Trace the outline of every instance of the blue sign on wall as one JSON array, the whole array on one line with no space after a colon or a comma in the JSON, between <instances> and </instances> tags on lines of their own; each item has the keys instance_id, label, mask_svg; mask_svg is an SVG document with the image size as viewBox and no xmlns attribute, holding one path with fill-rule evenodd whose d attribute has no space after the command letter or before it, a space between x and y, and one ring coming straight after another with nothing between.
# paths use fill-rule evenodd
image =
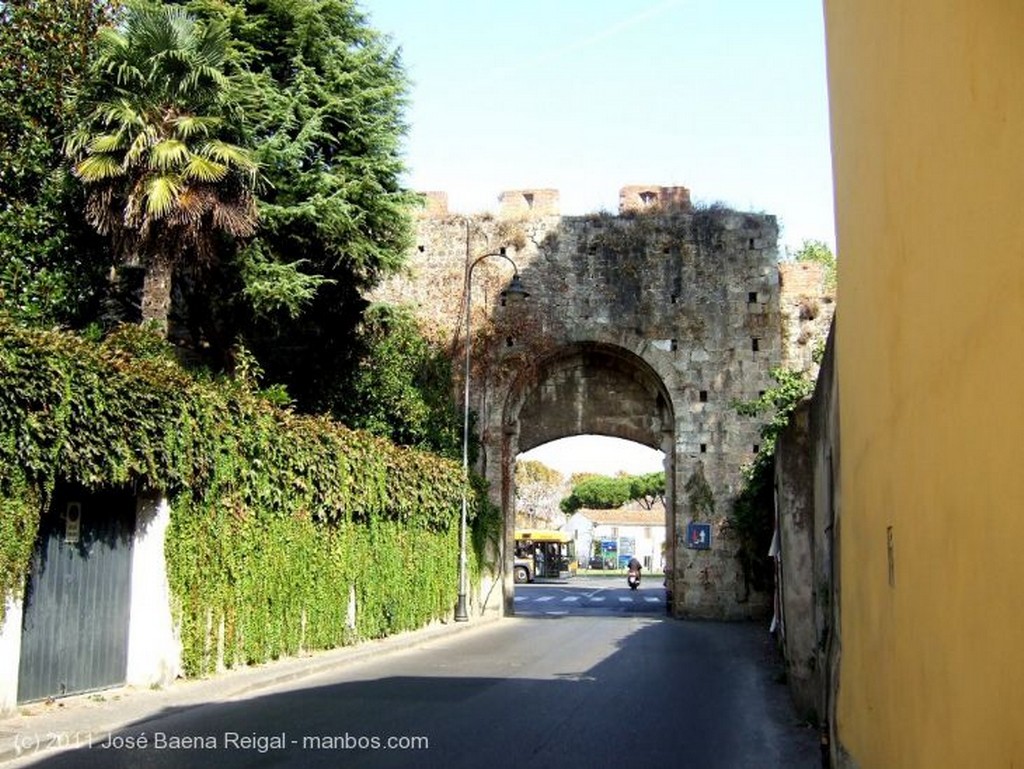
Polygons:
<instances>
[{"instance_id":1,"label":"blue sign on wall","mask_svg":"<svg viewBox=\"0 0 1024 769\"><path fill-rule=\"evenodd\" d=\"M692 549L709 549L711 544L711 525L706 523L690 523L687 527L687 546Z\"/></svg>"}]
</instances>

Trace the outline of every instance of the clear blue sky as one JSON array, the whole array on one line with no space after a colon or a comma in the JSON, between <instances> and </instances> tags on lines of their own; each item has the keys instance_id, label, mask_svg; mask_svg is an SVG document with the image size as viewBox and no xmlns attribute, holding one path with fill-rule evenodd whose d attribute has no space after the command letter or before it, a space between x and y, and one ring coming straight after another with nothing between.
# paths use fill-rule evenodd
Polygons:
<instances>
[{"instance_id":1,"label":"clear blue sky","mask_svg":"<svg viewBox=\"0 0 1024 769\"><path fill-rule=\"evenodd\" d=\"M797 247L805 238L834 243L831 176L821 0L505 0L359 0L372 25L392 37L412 81L405 155L410 171L405 183L416 190L446 190L452 210L467 213L496 209L498 193L506 189L550 187L560 189L562 213L573 214L617 209L618 188L631 183L688 186L695 200L776 214L783 228L781 246Z\"/></svg>"}]
</instances>

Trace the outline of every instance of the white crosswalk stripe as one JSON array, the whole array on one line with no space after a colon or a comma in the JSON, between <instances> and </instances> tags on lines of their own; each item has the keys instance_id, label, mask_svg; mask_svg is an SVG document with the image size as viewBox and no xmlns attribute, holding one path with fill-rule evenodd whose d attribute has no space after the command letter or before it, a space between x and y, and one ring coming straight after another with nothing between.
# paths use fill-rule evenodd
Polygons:
<instances>
[{"instance_id":1,"label":"white crosswalk stripe","mask_svg":"<svg viewBox=\"0 0 1024 769\"><path fill-rule=\"evenodd\" d=\"M545 602L553 600L553 596L547 595L542 595L536 599L536 602Z\"/></svg>"},{"instance_id":2,"label":"white crosswalk stripe","mask_svg":"<svg viewBox=\"0 0 1024 769\"><path fill-rule=\"evenodd\" d=\"M606 599L605 598L604 596L595 596L590 599L593 602L602 602Z\"/></svg>"},{"instance_id":3,"label":"white crosswalk stripe","mask_svg":"<svg viewBox=\"0 0 1024 769\"><path fill-rule=\"evenodd\" d=\"M633 602L633 598L631 597L619 597L619 602L624 603L631 603Z\"/></svg>"},{"instance_id":4,"label":"white crosswalk stripe","mask_svg":"<svg viewBox=\"0 0 1024 769\"><path fill-rule=\"evenodd\" d=\"M529 600L529 597L525 596L520 596L518 595L514 597L514 601L517 602L524 602Z\"/></svg>"},{"instance_id":5,"label":"white crosswalk stripe","mask_svg":"<svg viewBox=\"0 0 1024 769\"><path fill-rule=\"evenodd\" d=\"M563 602L574 602L579 600L579 596L567 596L563 598Z\"/></svg>"},{"instance_id":6,"label":"white crosswalk stripe","mask_svg":"<svg viewBox=\"0 0 1024 769\"><path fill-rule=\"evenodd\" d=\"M661 602L661 599L657 597L647 596L649 597L645 597L645 601L649 603L657 603Z\"/></svg>"}]
</instances>

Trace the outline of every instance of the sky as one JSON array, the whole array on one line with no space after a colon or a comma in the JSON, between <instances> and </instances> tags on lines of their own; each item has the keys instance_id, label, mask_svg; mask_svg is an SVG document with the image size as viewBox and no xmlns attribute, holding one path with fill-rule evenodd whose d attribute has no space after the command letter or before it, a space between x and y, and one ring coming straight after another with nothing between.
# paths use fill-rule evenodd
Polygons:
<instances>
[{"instance_id":1,"label":"sky","mask_svg":"<svg viewBox=\"0 0 1024 769\"><path fill-rule=\"evenodd\" d=\"M617 210L619 188L632 184L688 187L695 202L722 202L736 209L774 214L780 222L780 257L809 239L835 244L823 22L820 0L432 0L358 0L371 26L389 36L411 81L404 156L409 171L403 181L412 190L447 192L450 211L464 213L494 212L503 189L558 188L563 215ZM561 471L644 472L661 468L661 452L632 450L618 443L576 439L566 448L538 447L530 455Z\"/></svg>"}]
</instances>

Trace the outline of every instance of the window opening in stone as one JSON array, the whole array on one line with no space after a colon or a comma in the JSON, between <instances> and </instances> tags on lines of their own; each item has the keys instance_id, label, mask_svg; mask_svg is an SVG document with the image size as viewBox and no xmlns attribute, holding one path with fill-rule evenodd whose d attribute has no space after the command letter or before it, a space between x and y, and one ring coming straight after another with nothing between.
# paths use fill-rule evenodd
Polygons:
<instances>
[{"instance_id":1,"label":"window opening in stone","mask_svg":"<svg viewBox=\"0 0 1024 769\"><path fill-rule=\"evenodd\" d=\"M699 393L699 402L707 402L708 398L708 391L702 389Z\"/></svg>"},{"instance_id":2,"label":"window opening in stone","mask_svg":"<svg viewBox=\"0 0 1024 769\"><path fill-rule=\"evenodd\" d=\"M670 347L671 351L677 351L678 349L678 344L677 339L671 339L670 342Z\"/></svg>"},{"instance_id":3,"label":"window opening in stone","mask_svg":"<svg viewBox=\"0 0 1024 769\"><path fill-rule=\"evenodd\" d=\"M751 291L753 292L748 292L748 303L752 304L758 302L758 295L756 291Z\"/></svg>"},{"instance_id":4,"label":"window opening in stone","mask_svg":"<svg viewBox=\"0 0 1024 769\"><path fill-rule=\"evenodd\" d=\"M751 338L751 348L753 352L759 352L759 338Z\"/></svg>"},{"instance_id":5,"label":"window opening in stone","mask_svg":"<svg viewBox=\"0 0 1024 769\"><path fill-rule=\"evenodd\" d=\"M707 451L707 444L701 442L700 447L700 453L706 453Z\"/></svg>"}]
</instances>

